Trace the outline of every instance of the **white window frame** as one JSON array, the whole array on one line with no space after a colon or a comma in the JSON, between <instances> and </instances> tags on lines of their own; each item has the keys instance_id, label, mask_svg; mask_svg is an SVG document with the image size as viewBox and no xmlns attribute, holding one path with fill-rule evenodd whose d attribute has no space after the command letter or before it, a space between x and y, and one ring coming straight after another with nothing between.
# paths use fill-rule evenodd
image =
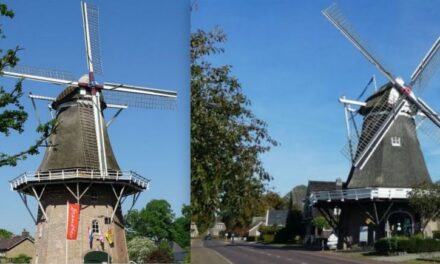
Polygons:
<instances>
[{"instance_id":1,"label":"white window frame","mask_svg":"<svg viewBox=\"0 0 440 264\"><path fill-rule=\"evenodd\" d=\"M92 224L91 231L92 229L92 234L97 233L99 233L100 228L99 227L99 221L97 219L93 219L95 220L92 220Z\"/></svg>"},{"instance_id":2,"label":"white window frame","mask_svg":"<svg viewBox=\"0 0 440 264\"><path fill-rule=\"evenodd\" d=\"M400 137L395 136L391 137L391 145L394 147L401 147L401 137Z\"/></svg>"}]
</instances>

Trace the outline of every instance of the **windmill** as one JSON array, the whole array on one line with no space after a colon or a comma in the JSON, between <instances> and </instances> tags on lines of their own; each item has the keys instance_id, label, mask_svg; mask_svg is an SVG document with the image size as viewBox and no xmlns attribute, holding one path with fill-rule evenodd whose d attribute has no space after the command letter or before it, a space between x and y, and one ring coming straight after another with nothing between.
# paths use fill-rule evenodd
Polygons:
<instances>
[{"instance_id":1,"label":"windmill","mask_svg":"<svg viewBox=\"0 0 440 264\"><path fill-rule=\"evenodd\" d=\"M49 145L39 169L35 172L24 173L10 181L11 189L17 191L37 226L35 255L33 259L34 263L75 263L95 261L105 262L128 263L128 258L121 206L127 197L132 196L132 208L142 191L149 188L149 180L132 171L121 171L112 150L106 128L120 112L128 107L152 108L174 108L177 92L117 83L98 83L94 74L102 74L102 70L99 41L99 12L96 6L81 1L81 6L88 72L78 80L73 79L71 74L65 72L26 67L16 67L3 70L3 76L48 83L67 87L55 98L37 95L30 95L33 102L37 99L51 102L51 107L56 113L56 132L49 137ZM119 110L114 117L106 124L102 114L104 108L114 108ZM34 197L38 204L38 213L35 217L27 204L28 196Z\"/></svg>"},{"instance_id":2,"label":"windmill","mask_svg":"<svg viewBox=\"0 0 440 264\"><path fill-rule=\"evenodd\" d=\"M344 106L348 138L346 153L352 163L348 178L341 190L315 192L309 198L311 203L325 216L333 223L334 228L338 230L341 244L344 238L351 237L352 242L361 242L372 243L375 239L391 233L411 234L419 229L418 224L420 218L408 204L408 194L412 188L424 182L431 182L418 139L416 129L422 124L431 126L435 133L440 127L440 118L434 110L416 94L422 91L436 71L440 63L440 56L438 52L440 45L439 37L417 67L408 82L390 72L365 46L345 19L337 6L334 4L321 12L381 73L389 81L368 97L366 101L352 100L343 97L339 100ZM354 123L351 127L350 122L354 122L354 115L362 116L363 121L361 129ZM340 215L336 216L329 213L336 208L341 209Z\"/></svg>"}]
</instances>

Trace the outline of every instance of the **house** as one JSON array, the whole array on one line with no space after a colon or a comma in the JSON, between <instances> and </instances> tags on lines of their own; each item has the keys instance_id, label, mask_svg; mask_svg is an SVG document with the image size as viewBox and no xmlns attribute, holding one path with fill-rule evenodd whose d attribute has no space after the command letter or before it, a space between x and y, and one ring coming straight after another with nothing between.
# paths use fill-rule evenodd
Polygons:
<instances>
[{"instance_id":1,"label":"house","mask_svg":"<svg viewBox=\"0 0 440 264\"><path fill-rule=\"evenodd\" d=\"M11 259L17 257L21 254L24 254L31 257L34 255L34 239L30 236L28 231L24 230L20 236L15 236L9 239L0 239L0 262L3 263L3 261L10 262Z\"/></svg>"},{"instance_id":2,"label":"house","mask_svg":"<svg viewBox=\"0 0 440 264\"><path fill-rule=\"evenodd\" d=\"M253 217L250 226L251 227L248 231L248 237L252 237L256 238L260 236L259 228L262 224L264 227L265 221L265 217Z\"/></svg>"},{"instance_id":3,"label":"house","mask_svg":"<svg viewBox=\"0 0 440 264\"><path fill-rule=\"evenodd\" d=\"M217 237L220 235L220 232L225 231L226 231L226 225L222 222L216 222L212 228L210 228L209 232L212 236Z\"/></svg>"},{"instance_id":4,"label":"house","mask_svg":"<svg viewBox=\"0 0 440 264\"><path fill-rule=\"evenodd\" d=\"M251 227L248 232L248 236L250 237L254 237L256 238L260 236L261 234L259 230L259 228L262 224L264 227L264 223L265 222L261 221Z\"/></svg>"},{"instance_id":5,"label":"house","mask_svg":"<svg viewBox=\"0 0 440 264\"><path fill-rule=\"evenodd\" d=\"M267 210L266 212L266 216L264 217L254 217L252 218L251 227L248 231L248 236L256 238L260 236L261 234L259 230L260 226L272 226L285 227L289 213L289 211L287 210Z\"/></svg>"},{"instance_id":6,"label":"house","mask_svg":"<svg viewBox=\"0 0 440 264\"><path fill-rule=\"evenodd\" d=\"M190 234L191 238L195 238L199 236L199 234L197 226L195 222L191 222L190 230Z\"/></svg>"},{"instance_id":7,"label":"house","mask_svg":"<svg viewBox=\"0 0 440 264\"><path fill-rule=\"evenodd\" d=\"M265 222L265 226L274 226L285 227L287 220L287 219L289 212L288 210L267 210L266 215Z\"/></svg>"}]
</instances>

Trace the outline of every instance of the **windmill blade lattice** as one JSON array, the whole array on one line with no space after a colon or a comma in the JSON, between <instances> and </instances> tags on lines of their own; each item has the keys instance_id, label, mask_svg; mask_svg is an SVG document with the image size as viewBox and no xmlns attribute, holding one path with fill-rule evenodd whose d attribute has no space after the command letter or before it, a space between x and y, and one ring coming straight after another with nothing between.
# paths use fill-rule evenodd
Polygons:
<instances>
[{"instance_id":1,"label":"windmill blade lattice","mask_svg":"<svg viewBox=\"0 0 440 264\"><path fill-rule=\"evenodd\" d=\"M88 65L91 64L93 65L93 72L97 74L103 74L102 65L100 44L99 23L99 9L95 5L83 3L82 8L83 15L84 31L87 53L87 57Z\"/></svg>"},{"instance_id":2,"label":"windmill blade lattice","mask_svg":"<svg viewBox=\"0 0 440 264\"><path fill-rule=\"evenodd\" d=\"M126 105L130 107L141 108L159 109L168 110L175 110L177 103L175 97L163 97L154 95L142 94L131 93L112 90L102 90L105 102L112 104Z\"/></svg>"},{"instance_id":3,"label":"windmill blade lattice","mask_svg":"<svg viewBox=\"0 0 440 264\"><path fill-rule=\"evenodd\" d=\"M322 12L325 17L348 39L369 61L371 63L375 65L385 76L390 82L395 83L395 78L373 55L366 47L366 46L357 35L352 26L348 22L336 4L336 2L324 10Z\"/></svg>"},{"instance_id":4,"label":"windmill blade lattice","mask_svg":"<svg viewBox=\"0 0 440 264\"><path fill-rule=\"evenodd\" d=\"M41 79L40 81L50 82L56 84L64 84L73 83L75 78L73 74L69 72L51 69L47 69L27 66L18 65L14 67L5 67L3 70L3 74L6 76L18 78L22 78L26 79L27 78L32 79L32 76L36 78Z\"/></svg>"},{"instance_id":5,"label":"windmill blade lattice","mask_svg":"<svg viewBox=\"0 0 440 264\"><path fill-rule=\"evenodd\" d=\"M425 56L414 72L411 77L411 85L416 92L420 95L423 91L425 87L426 87L433 76L438 70L440 65L440 56L439 52L440 46L440 36Z\"/></svg>"}]
</instances>

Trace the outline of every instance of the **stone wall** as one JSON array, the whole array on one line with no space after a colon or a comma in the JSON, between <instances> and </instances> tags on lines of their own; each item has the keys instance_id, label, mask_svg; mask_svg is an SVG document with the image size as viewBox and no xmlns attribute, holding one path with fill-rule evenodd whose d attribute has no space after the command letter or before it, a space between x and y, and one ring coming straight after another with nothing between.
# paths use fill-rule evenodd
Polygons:
<instances>
[{"instance_id":1,"label":"stone wall","mask_svg":"<svg viewBox=\"0 0 440 264\"><path fill-rule=\"evenodd\" d=\"M67 201L73 203L77 201L67 190L65 186L61 185L48 185L42 199L42 203L48 218L47 222L39 209L37 229L35 236L35 255L32 263L83 263L85 254L91 251L104 251L110 255L113 263L128 263L127 247L124 228L122 214L120 207L118 208L112 223L106 222L106 218L110 218L113 212L113 208L116 202L116 198L109 184L93 184L80 201L81 206L77 240L66 240L67 224ZM94 233L92 243L89 242L89 236L88 229L92 227L92 220L98 221L99 225L100 233ZM113 245L109 245L104 235L111 228L113 235ZM84 191L88 184L81 184L80 191ZM70 186L72 191L76 192L76 184ZM100 235L104 236L104 243L99 242ZM115 187L118 194L120 187Z\"/></svg>"}]
</instances>

